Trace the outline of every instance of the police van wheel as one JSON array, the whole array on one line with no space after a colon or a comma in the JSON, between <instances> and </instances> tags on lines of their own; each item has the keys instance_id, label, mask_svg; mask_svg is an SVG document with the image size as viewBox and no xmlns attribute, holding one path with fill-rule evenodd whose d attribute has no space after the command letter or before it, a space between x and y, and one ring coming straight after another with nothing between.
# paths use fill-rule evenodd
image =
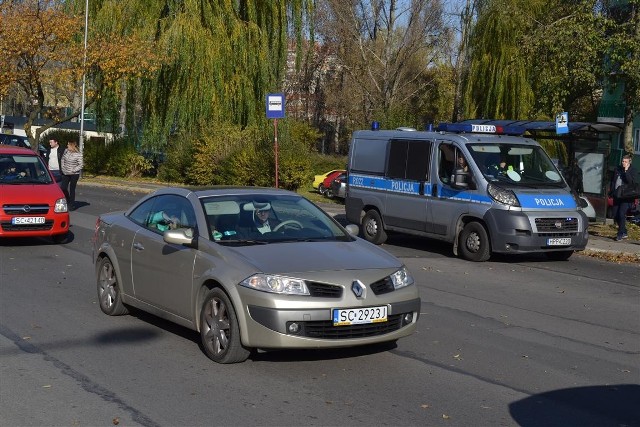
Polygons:
<instances>
[{"instance_id":1,"label":"police van wheel","mask_svg":"<svg viewBox=\"0 0 640 427\"><path fill-rule=\"evenodd\" d=\"M488 260L490 257L490 247L488 235L484 227L479 222L469 222L464 228L460 234L459 239L459 246L462 257L470 261L481 262Z\"/></svg>"},{"instance_id":2,"label":"police van wheel","mask_svg":"<svg viewBox=\"0 0 640 427\"><path fill-rule=\"evenodd\" d=\"M364 238L368 241L377 245L384 243L387 239L387 235L383 228L382 220L379 214L375 209L370 209L372 210L367 211L362 220L362 233Z\"/></svg>"}]
</instances>

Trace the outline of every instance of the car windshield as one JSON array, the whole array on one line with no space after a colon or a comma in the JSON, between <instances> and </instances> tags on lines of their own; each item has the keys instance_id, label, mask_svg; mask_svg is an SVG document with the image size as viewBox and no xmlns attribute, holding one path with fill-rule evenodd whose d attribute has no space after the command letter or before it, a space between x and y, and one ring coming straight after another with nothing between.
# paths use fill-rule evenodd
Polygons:
<instances>
[{"instance_id":1,"label":"car windshield","mask_svg":"<svg viewBox=\"0 0 640 427\"><path fill-rule=\"evenodd\" d=\"M250 195L231 195L200 198L207 221L211 239L223 244L232 245L244 245L283 242L312 241L350 241L354 239L334 219L305 198L293 195L254 194Z\"/></svg>"},{"instance_id":2,"label":"car windshield","mask_svg":"<svg viewBox=\"0 0 640 427\"><path fill-rule=\"evenodd\" d=\"M491 143L489 144L470 144L469 148L474 161L487 180L491 182L499 182L515 186L523 186L527 187L536 186L563 186L564 182L556 167L541 146L512 144Z\"/></svg>"},{"instance_id":3,"label":"car windshield","mask_svg":"<svg viewBox=\"0 0 640 427\"><path fill-rule=\"evenodd\" d=\"M50 184L52 180L42 160L37 155L22 155L0 154L0 183L5 184L17 185L26 184Z\"/></svg>"}]
</instances>

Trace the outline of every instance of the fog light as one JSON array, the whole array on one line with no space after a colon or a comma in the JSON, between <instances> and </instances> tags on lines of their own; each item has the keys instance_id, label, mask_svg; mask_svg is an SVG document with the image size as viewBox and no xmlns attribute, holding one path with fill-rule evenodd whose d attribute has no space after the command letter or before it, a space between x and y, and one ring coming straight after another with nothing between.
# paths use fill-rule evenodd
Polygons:
<instances>
[{"instance_id":1,"label":"fog light","mask_svg":"<svg viewBox=\"0 0 640 427\"><path fill-rule=\"evenodd\" d=\"M293 323L289 323L288 328L289 333L293 334L297 334L299 332L300 328L299 324L295 322L291 322Z\"/></svg>"},{"instance_id":2,"label":"fog light","mask_svg":"<svg viewBox=\"0 0 640 427\"><path fill-rule=\"evenodd\" d=\"M412 323L413 317L413 313L406 313L403 320L404 324L408 324Z\"/></svg>"}]
</instances>

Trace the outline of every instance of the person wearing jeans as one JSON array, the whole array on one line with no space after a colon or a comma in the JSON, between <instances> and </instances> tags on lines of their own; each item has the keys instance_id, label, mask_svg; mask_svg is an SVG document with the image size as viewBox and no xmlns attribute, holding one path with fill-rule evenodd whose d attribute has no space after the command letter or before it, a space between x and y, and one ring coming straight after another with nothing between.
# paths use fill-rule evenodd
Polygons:
<instances>
[{"instance_id":1,"label":"person wearing jeans","mask_svg":"<svg viewBox=\"0 0 640 427\"><path fill-rule=\"evenodd\" d=\"M615 240L618 241L628 238L626 224L626 213L634 202L634 199L618 198L615 197L616 188L624 184L632 184L636 182L636 170L631 166L632 160L632 156L627 154L623 156L620 166L616 167L612 179L610 189L610 193L613 197L613 217L614 221L618 226L618 232Z\"/></svg>"},{"instance_id":2,"label":"person wearing jeans","mask_svg":"<svg viewBox=\"0 0 640 427\"><path fill-rule=\"evenodd\" d=\"M62 175L60 184L67 200L69 210L75 210L75 194L76 186L80 176L81 171L83 167L83 158L75 141L70 141L62 157L61 166Z\"/></svg>"}]
</instances>

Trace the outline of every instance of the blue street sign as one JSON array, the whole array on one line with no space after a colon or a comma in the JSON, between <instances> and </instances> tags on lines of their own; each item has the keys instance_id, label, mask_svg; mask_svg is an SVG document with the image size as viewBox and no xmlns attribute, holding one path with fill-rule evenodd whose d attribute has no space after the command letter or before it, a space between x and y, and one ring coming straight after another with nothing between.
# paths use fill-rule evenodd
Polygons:
<instances>
[{"instance_id":1,"label":"blue street sign","mask_svg":"<svg viewBox=\"0 0 640 427\"><path fill-rule=\"evenodd\" d=\"M274 94L268 94L266 98L266 117L269 119L277 119L285 117L285 98L283 93L276 93Z\"/></svg>"},{"instance_id":2,"label":"blue street sign","mask_svg":"<svg viewBox=\"0 0 640 427\"><path fill-rule=\"evenodd\" d=\"M568 114L567 112L563 112L557 115L556 116L555 124L556 126L556 133L559 134L567 134L569 133L569 129L568 125L569 121Z\"/></svg>"}]
</instances>

